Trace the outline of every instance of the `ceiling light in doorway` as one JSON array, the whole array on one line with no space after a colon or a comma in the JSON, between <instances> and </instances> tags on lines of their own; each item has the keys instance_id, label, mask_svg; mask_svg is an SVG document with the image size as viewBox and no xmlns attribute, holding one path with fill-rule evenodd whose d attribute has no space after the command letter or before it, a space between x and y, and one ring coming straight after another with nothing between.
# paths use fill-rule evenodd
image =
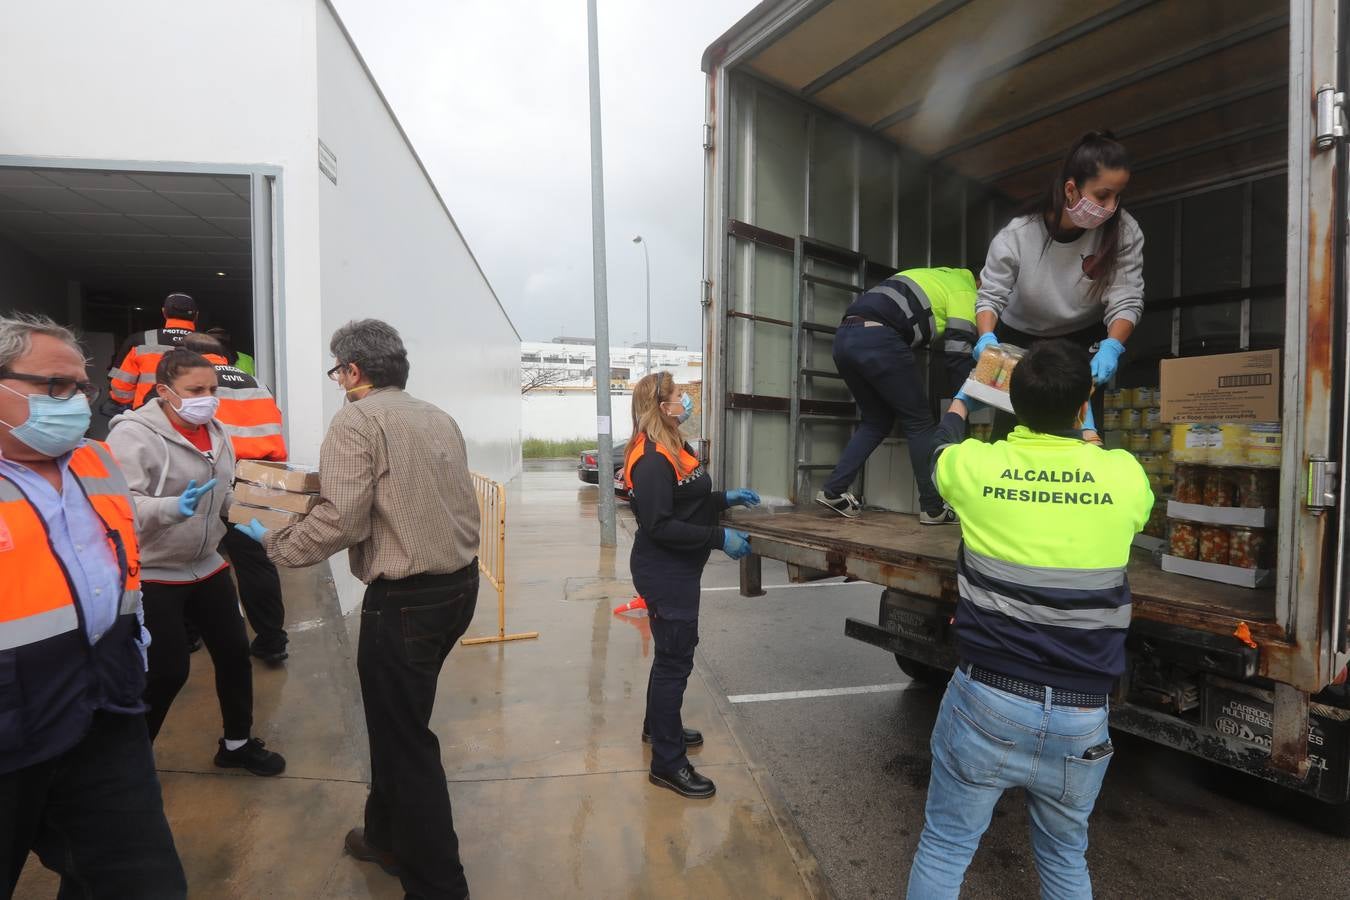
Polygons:
<instances>
[{"instance_id":1,"label":"ceiling light in doorway","mask_svg":"<svg viewBox=\"0 0 1350 900\"><path fill-rule=\"evenodd\" d=\"M219 271L215 274L219 277L225 277L226 273L222 271Z\"/></svg>"},{"instance_id":2,"label":"ceiling light in doorway","mask_svg":"<svg viewBox=\"0 0 1350 900\"><path fill-rule=\"evenodd\" d=\"M133 307L134 311L142 311L143 308L141 307Z\"/></svg>"}]
</instances>

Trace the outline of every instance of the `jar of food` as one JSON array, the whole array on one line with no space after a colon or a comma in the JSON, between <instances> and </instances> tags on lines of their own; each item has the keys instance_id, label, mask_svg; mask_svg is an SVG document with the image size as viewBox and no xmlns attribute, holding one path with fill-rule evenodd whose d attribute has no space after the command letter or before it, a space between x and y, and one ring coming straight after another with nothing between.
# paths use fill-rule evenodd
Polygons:
<instances>
[{"instance_id":1,"label":"jar of food","mask_svg":"<svg viewBox=\"0 0 1350 900\"><path fill-rule=\"evenodd\" d=\"M1274 508L1277 504L1278 482L1278 473L1267 470L1246 468L1234 472L1236 482L1238 505L1245 508Z\"/></svg>"},{"instance_id":2,"label":"jar of food","mask_svg":"<svg viewBox=\"0 0 1350 900\"><path fill-rule=\"evenodd\" d=\"M1204 482L1203 505L1211 507L1232 507L1236 505L1237 487L1232 473L1222 469L1208 469Z\"/></svg>"},{"instance_id":3,"label":"jar of food","mask_svg":"<svg viewBox=\"0 0 1350 900\"><path fill-rule=\"evenodd\" d=\"M1142 533L1148 536L1161 539L1167 537L1166 502L1156 502L1146 523Z\"/></svg>"},{"instance_id":4,"label":"jar of food","mask_svg":"<svg viewBox=\"0 0 1350 900\"><path fill-rule=\"evenodd\" d=\"M1144 426L1150 429L1161 427L1161 412L1159 407L1151 407L1143 410L1143 420Z\"/></svg>"},{"instance_id":5,"label":"jar of food","mask_svg":"<svg viewBox=\"0 0 1350 900\"><path fill-rule=\"evenodd\" d=\"M1211 425L1197 423L1176 423L1172 429L1172 458L1178 462L1195 463L1204 463L1209 461L1210 437Z\"/></svg>"},{"instance_id":6,"label":"jar of food","mask_svg":"<svg viewBox=\"0 0 1350 900\"><path fill-rule=\"evenodd\" d=\"M1178 464L1174 469L1173 498L1178 502L1192 504L1202 504L1204 500L1204 492L1205 470L1199 466Z\"/></svg>"},{"instance_id":7,"label":"jar of food","mask_svg":"<svg viewBox=\"0 0 1350 900\"><path fill-rule=\"evenodd\" d=\"M1199 553L1198 557L1200 561L1224 565L1229 564L1231 545L1229 529L1222 526L1207 525L1199 528Z\"/></svg>"},{"instance_id":8,"label":"jar of food","mask_svg":"<svg viewBox=\"0 0 1350 900\"><path fill-rule=\"evenodd\" d=\"M1209 453L1209 461L1212 465L1233 466L1245 465L1248 458L1247 449L1249 426L1245 424L1223 424L1218 426L1217 431L1211 433L1211 441Z\"/></svg>"},{"instance_id":9,"label":"jar of food","mask_svg":"<svg viewBox=\"0 0 1350 900\"><path fill-rule=\"evenodd\" d=\"M1149 449L1161 453L1170 452L1172 444L1171 434L1169 430L1160 426L1150 429Z\"/></svg>"},{"instance_id":10,"label":"jar of food","mask_svg":"<svg viewBox=\"0 0 1350 900\"><path fill-rule=\"evenodd\" d=\"M1187 559L1197 559L1199 555L1199 533L1197 527L1193 523L1177 520L1170 520L1169 537L1169 551L1171 556Z\"/></svg>"},{"instance_id":11,"label":"jar of food","mask_svg":"<svg viewBox=\"0 0 1350 900\"><path fill-rule=\"evenodd\" d=\"M1170 466L1160 473L1162 491L1164 495L1169 495L1173 492L1174 486L1174 477Z\"/></svg>"},{"instance_id":12,"label":"jar of food","mask_svg":"<svg viewBox=\"0 0 1350 900\"><path fill-rule=\"evenodd\" d=\"M1139 387L1134 390L1134 406L1146 410L1154 406L1157 402L1156 390L1151 387Z\"/></svg>"},{"instance_id":13,"label":"jar of food","mask_svg":"<svg viewBox=\"0 0 1350 900\"><path fill-rule=\"evenodd\" d=\"M1121 410L1118 408L1106 408L1103 412L1101 426L1103 430L1119 430L1121 427Z\"/></svg>"},{"instance_id":14,"label":"jar of food","mask_svg":"<svg viewBox=\"0 0 1350 900\"><path fill-rule=\"evenodd\" d=\"M970 378L978 383L990 386L995 385L1001 372L1004 358L1004 352L1001 345L993 345L984 350L971 373Z\"/></svg>"},{"instance_id":15,"label":"jar of food","mask_svg":"<svg viewBox=\"0 0 1350 900\"><path fill-rule=\"evenodd\" d=\"M1229 565L1249 569L1265 569L1272 567L1271 546L1267 530L1242 527L1234 527L1230 531Z\"/></svg>"},{"instance_id":16,"label":"jar of food","mask_svg":"<svg viewBox=\"0 0 1350 900\"><path fill-rule=\"evenodd\" d=\"M1156 473L1159 471L1157 455L1147 450L1135 452L1135 456L1141 467L1147 473Z\"/></svg>"},{"instance_id":17,"label":"jar of food","mask_svg":"<svg viewBox=\"0 0 1350 900\"><path fill-rule=\"evenodd\" d=\"M1119 389L1109 389L1104 392L1103 403L1104 410L1119 410L1123 407L1122 396L1122 391Z\"/></svg>"},{"instance_id":18,"label":"jar of food","mask_svg":"<svg viewBox=\"0 0 1350 900\"><path fill-rule=\"evenodd\" d=\"M1120 427L1125 430L1133 431L1141 428L1142 418L1139 409L1129 408L1121 409L1121 423Z\"/></svg>"},{"instance_id":19,"label":"jar of food","mask_svg":"<svg viewBox=\"0 0 1350 900\"><path fill-rule=\"evenodd\" d=\"M1282 445L1282 435L1280 422L1273 423L1253 423L1248 427L1247 444L1247 463L1253 466L1277 468L1281 465Z\"/></svg>"}]
</instances>

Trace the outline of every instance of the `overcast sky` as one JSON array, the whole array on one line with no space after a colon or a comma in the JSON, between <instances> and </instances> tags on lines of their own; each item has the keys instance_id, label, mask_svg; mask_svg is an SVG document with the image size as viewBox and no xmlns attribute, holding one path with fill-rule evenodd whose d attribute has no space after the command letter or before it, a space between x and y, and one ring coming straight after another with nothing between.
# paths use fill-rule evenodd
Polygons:
<instances>
[{"instance_id":1,"label":"overcast sky","mask_svg":"<svg viewBox=\"0 0 1350 900\"><path fill-rule=\"evenodd\" d=\"M524 340L594 335L593 316L586 0L335 0L335 5ZM650 244L653 340L699 347L702 227L704 79L699 67L703 50L754 6L754 0L599 0L610 328L612 344L642 341L646 328L642 249L630 240L638 233Z\"/></svg>"}]
</instances>

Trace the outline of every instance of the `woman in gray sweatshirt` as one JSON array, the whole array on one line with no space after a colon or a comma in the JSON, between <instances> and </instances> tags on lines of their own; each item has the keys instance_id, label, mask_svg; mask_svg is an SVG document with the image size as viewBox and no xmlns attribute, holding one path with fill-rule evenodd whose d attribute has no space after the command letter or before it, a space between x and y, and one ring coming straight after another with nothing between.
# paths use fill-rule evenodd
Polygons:
<instances>
[{"instance_id":1,"label":"woman in gray sweatshirt","mask_svg":"<svg viewBox=\"0 0 1350 900\"><path fill-rule=\"evenodd\" d=\"M251 736L253 697L249 644L229 566L216 550L227 527L222 518L230 503L234 458L229 438L215 418L217 379L215 365L196 353L177 348L164 354L157 367L155 391L143 406L114 418L107 442L123 468L134 499L140 547L145 625L151 636L145 697L150 738L154 740L176 695L187 680L190 664L184 617L192 619L211 656L224 730L215 759L216 766L243 768L258 775L275 775L284 770L285 760Z\"/></svg>"},{"instance_id":2,"label":"woman in gray sweatshirt","mask_svg":"<svg viewBox=\"0 0 1350 900\"><path fill-rule=\"evenodd\" d=\"M1092 372L1095 384L1103 384L1113 378L1126 345L1143 312L1143 234L1135 219L1118 205L1130 178L1130 162L1125 149L1109 131L1094 131L1083 135L1072 145L1046 195L1028 214L1015 217L993 238L982 273L976 309L979 338L974 351L976 360L989 346L1006 341L1026 349L1040 340L1063 337L1093 351ZM1011 417L996 424L995 437L1005 436L1011 425ZM1094 414L1100 416L1101 393L1094 394Z\"/></svg>"}]
</instances>

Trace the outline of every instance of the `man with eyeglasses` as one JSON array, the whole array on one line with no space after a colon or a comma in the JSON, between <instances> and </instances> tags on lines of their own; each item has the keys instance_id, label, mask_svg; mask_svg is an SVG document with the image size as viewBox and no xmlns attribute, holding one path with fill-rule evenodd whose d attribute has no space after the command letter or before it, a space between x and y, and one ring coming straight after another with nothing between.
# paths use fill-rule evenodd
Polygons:
<instances>
[{"instance_id":1,"label":"man with eyeglasses","mask_svg":"<svg viewBox=\"0 0 1350 900\"><path fill-rule=\"evenodd\" d=\"M186 882L164 811L144 716L145 650L149 640L141 625L139 555L132 500L120 467L104 444L85 440L94 388L85 378L85 359L72 333L46 317L0 316L0 886L0 896L12 895L30 850L62 878L61 895L128 898L185 898ZM191 490L178 499L180 509L195 511L198 493Z\"/></svg>"}]
</instances>

